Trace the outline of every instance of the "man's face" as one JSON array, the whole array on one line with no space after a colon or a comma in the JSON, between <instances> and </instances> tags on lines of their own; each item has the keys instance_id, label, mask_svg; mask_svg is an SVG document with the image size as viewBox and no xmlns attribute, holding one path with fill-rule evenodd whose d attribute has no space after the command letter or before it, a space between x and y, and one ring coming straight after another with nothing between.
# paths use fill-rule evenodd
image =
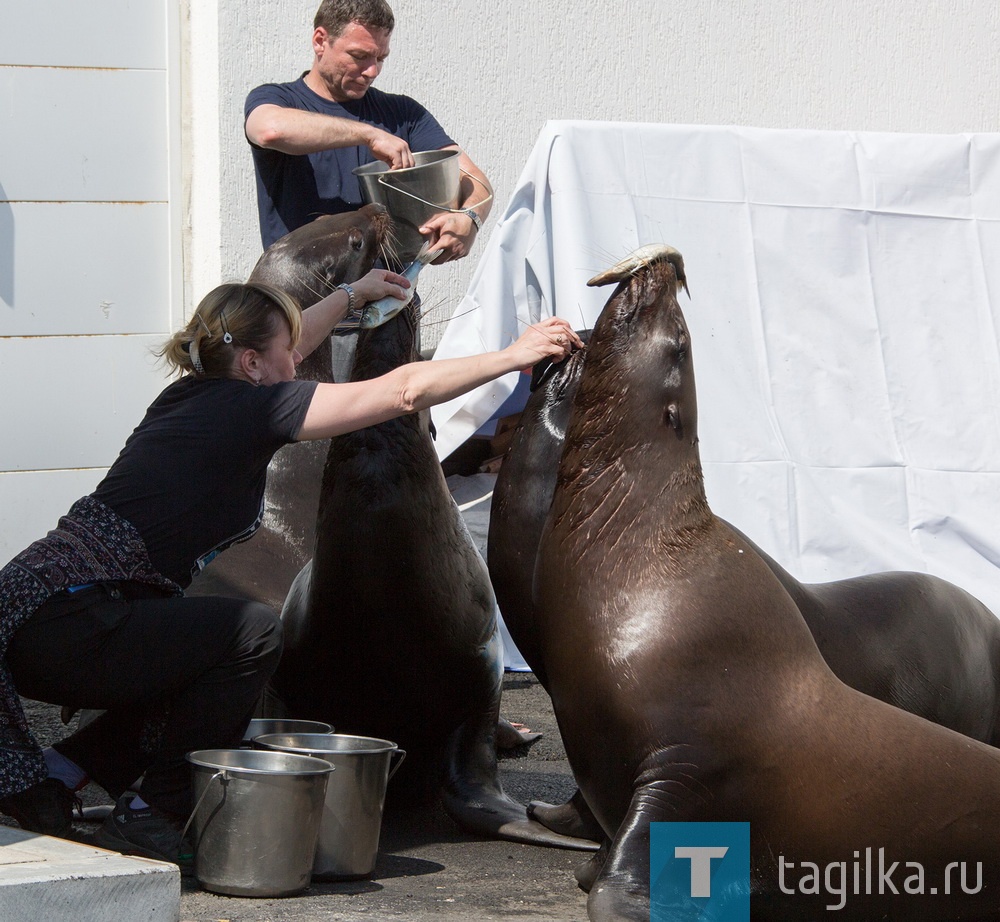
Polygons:
<instances>
[{"instance_id":1,"label":"man's face","mask_svg":"<svg viewBox=\"0 0 1000 922\"><path fill-rule=\"evenodd\" d=\"M389 51L391 32L383 29L371 30L357 22L350 22L338 37L330 37L324 28L316 28L313 38L313 46L316 57L314 68L333 100L340 102L362 98L381 70Z\"/></svg>"}]
</instances>

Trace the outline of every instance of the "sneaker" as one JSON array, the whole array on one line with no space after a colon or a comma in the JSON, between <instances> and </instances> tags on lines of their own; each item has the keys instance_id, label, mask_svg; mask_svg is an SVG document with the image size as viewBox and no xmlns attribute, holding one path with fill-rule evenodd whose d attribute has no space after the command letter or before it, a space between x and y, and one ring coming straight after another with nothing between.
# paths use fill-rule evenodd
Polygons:
<instances>
[{"instance_id":1,"label":"sneaker","mask_svg":"<svg viewBox=\"0 0 1000 922\"><path fill-rule=\"evenodd\" d=\"M78 798L59 779L47 778L25 790L0 799L0 811L16 820L24 830L61 838L70 838L72 833L73 808L79 804Z\"/></svg>"},{"instance_id":2,"label":"sneaker","mask_svg":"<svg viewBox=\"0 0 1000 922\"><path fill-rule=\"evenodd\" d=\"M95 834L94 841L96 845L128 855L135 855L177 864L185 876L193 871L193 849L187 839L181 837L181 825L154 807L150 806L134 810L130 804L136 793L128 792L119 799L114 809Z\"/></svg>"}]
</instances>

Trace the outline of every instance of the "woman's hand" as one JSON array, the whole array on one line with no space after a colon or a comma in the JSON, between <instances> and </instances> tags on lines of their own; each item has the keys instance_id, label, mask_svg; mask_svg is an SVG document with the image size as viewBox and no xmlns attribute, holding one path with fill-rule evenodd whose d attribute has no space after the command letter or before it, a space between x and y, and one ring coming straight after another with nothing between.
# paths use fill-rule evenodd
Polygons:
<instances>
[{"instance_id":1,"label":"woman's hand","mask_svg":"<svg viewBox=\"0 0 1000 922\"><path fill-rule=\"evenodd\" d=\"M350 283L358 302L357 306L380 299L387 296L391 296L404 301L407 296L405 289L411 288L409 280L403 276L387 270L375 268L361 278Z\"/></svg>"},{"instance_id":2,"label":"woman's hand","mask_svg":"<svg viewBox=\"0 0 1000 922\"><path fill-rule=\"evenodd\" d=\"M515 356L519 368L524 369L531 367L543 358L550 357L555 362L563 361L575 348L581 348L585 345L566 320L561 318L553 317L532 325L512 344L504 350Z\"/></svg>"},{"instance_id":3,"label":"woman's hand","mask_svg":"<svg viewBox=\"0 0 1000 922\"><path fill-rule=\"evenodd\" d=\"M302 333L297 348L303 358L311 354L324 339L330 336L333 328L347 316L350 301L343 290L335 289L324 298L302 312ZM349 283L354 293L354 308L359 309L368 303L389 296L403 300L407 298L405 291L411 286L409 280L403 276L383 269L372 269L368 274L357 280Z\"/></svg>"}]
</instances>

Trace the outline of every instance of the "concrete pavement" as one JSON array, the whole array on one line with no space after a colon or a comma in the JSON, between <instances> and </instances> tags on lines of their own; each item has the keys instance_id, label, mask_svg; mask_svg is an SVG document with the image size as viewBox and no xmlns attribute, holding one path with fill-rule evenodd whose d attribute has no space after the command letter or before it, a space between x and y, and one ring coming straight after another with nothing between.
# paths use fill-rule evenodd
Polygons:
<instances>
[{"instance_id":1,"label":"concrete pavement","mask_svg":"<svg viewBox=\"0 0 1000 922\"><path fill-rule=\"evenodd\" d=\"M126 857L98 848L2 826L0 830L0 918L5 922L175 922L180 918L181 892L179 871L176 866L146 859Z\"/></svg>"}]
</instances>

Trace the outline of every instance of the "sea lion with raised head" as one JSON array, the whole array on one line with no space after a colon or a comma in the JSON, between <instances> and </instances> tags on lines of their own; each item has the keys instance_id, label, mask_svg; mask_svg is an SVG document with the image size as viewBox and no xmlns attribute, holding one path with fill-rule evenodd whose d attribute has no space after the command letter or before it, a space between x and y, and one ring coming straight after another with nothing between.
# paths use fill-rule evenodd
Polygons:
<instances>
[{"instance_id":1,"label":"sea lion with raised head","mask_svg":"<svg viewBox=\"0 0 1000 922\"><path fill-rule=\"evenodd\" d=\"M697 442L697 410L689 333L676 298L677 270L664 252L649 251L593 280L617 285L594 328L567 432L553 499L539 545L535 576L538 650L570 764L587 803L612 843L590 892L587 911L594 922L649 918L649 823L657 821L744 821L750 823L752 911L755 919L813 919L832 900L797 887L793 866L852 867L867 847L881 848L886 861L922 870L923 891L852 892L837 916L850 920L996 918L1000 907L1000 751L854 690L833 675L793 599L753 547L711 512L705 496ZM982 867L981 886L944 893L937 887L953 862Z\"/></svg>"},{"instance_id":2,"label":"sea lion with raised head","mask_svg":"<svg viewBox=\"0 0 1000 922\"><path fill-rule=\"evenodd\" d=\"M319 502L313 559L293 581L282 614L285 631L284 653L271 685L291 713L329 721L341 732L391 739L408 752L389 794L410 794L416 802L439 794L449 815L467 832L541 845L593 849L592 843L560 836L527 817L525 807L505 795L498 778L495 745L503 669L501 643L488 573L449 490L429 433L429 414L423 411L333 438L330 443ZM352 380L370 379L419 358L416 317L412 306L381 326L358 332Z\"/></svg>"},{"instance_id":3,"label":"sea lion with raised head","mask_svg":"<svg viewBox=\"0 0 1000 922\"><path fill-rule=\"evenodd\" d=\"M816 584L802 583L742 532L727 523L756 551L791 595L810 628L823 655L839 678L858 690L991 745L1000 745L1000 621L982 602L963 589L928 573L890 571ZM487 559L499 607L516 645L543 686L546 682L545 667L538 652L532 585L538 544L555 488L558 465L586 353L581 349L559 364L541 363L532 378L532 388L495 482L489 524ZM683 262L674 254L675 268L683 283Z\"/></svg>"},{"instance_id":4,"label":"sea lion with raised head","mask_svg":"<svg viewBox=\"0 0 1000 922\"><path fill-rule=\"evenodd\" d=\"M980 601L961 588L929 574L893 571L819 584L803 584L740 531L733 528L765 562L795 601L827 662L839 678L856 689L991 745L1000 743L1000 621ZM487 559L500 610L515 643L542 685L546 685L545 665L538 652L532 585L538 543L554 491L559 460L586 354L582 349L557 365L542 362L533 375L532 389L499 472L492 496ZM556 831L576 835L601 836L578 793L568 804L556 805L529 803L529 814ZM671 254L680 285L685 282L680 254Z\"/></svg>"}]
</instances>

